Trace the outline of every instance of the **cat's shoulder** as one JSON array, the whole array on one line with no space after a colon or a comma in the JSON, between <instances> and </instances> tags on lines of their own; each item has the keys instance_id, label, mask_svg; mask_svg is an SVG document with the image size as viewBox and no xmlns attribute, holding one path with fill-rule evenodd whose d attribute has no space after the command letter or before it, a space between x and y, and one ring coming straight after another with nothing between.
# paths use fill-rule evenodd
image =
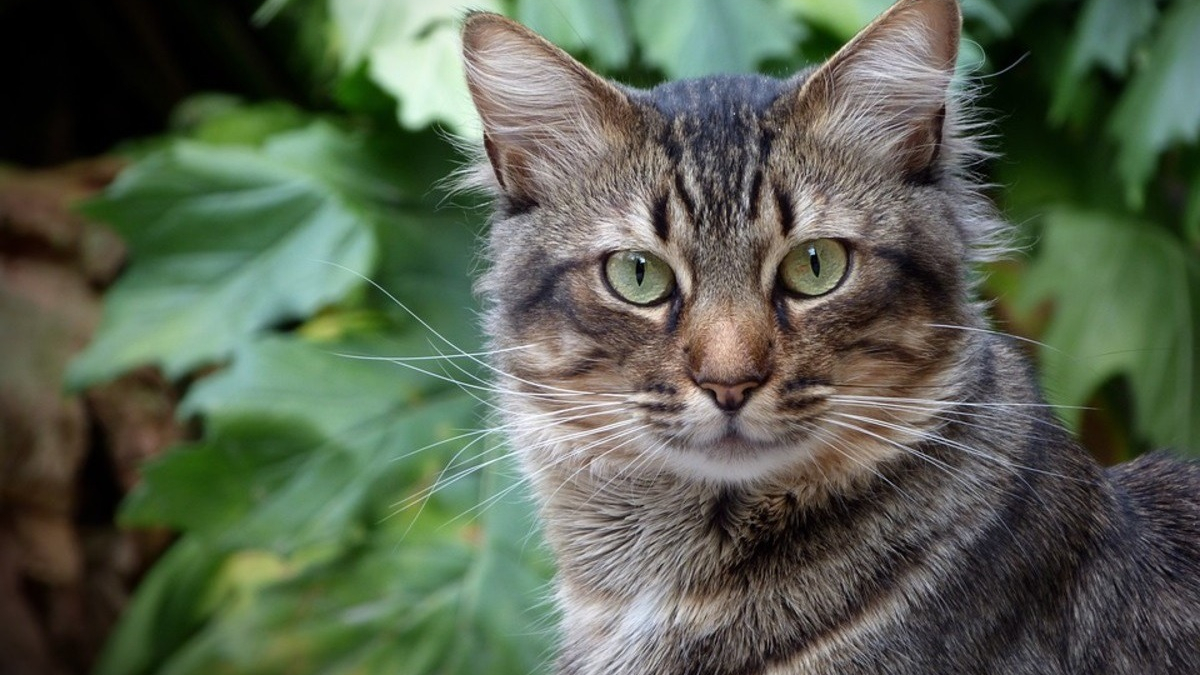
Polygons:
<instances>
[{"instance_id":1,"label":"cat's shoulder","mask_svg":"<svg viewBox=\"0 0 1200 675\"><path fill-rule=\"evenodd\" d=\"M1106 470L1109 478L1135 496L1143 497L1151 502L1171 502L1182 501L1200 509L1200 461L1182 458L1168 451L1160 450L1143 455L1133 460L1112 466Z\"/></svg>"},{"instance_id":2,"label":"cat's shoulder","mask_svg":"<svg viewBox=\"0 0 1200 675\"><path fill-rule=\"evenodd\" d=\"M1194 566L1193 571L1200 575L1200 461L1183 459L1164 451L1157 451L1107 469L1106 473L1117 490L1125 512L1132 517L1147 535L1160 534L1164 539L1173 542L1173 555L1189 560Z\"/></svg>"}]
</instances>

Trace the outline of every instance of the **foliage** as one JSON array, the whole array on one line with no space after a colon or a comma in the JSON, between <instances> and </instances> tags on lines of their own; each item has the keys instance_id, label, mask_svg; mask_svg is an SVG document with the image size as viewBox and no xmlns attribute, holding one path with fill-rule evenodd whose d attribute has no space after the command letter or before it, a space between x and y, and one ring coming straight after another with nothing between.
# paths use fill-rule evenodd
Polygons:
<instances>
[{"instance_id":1,"label":"foliage","mask_svg":"<svg viewBox=\"0 0 1200 675\"><path fill-rule=\"evenodd\" d=\"M483 209L438 187L459 159L430 123L468 135L473 127L458 64L456 25L464 7L494 9L518 17L601 70L642 81L716 71L787 67L828 53L886 5L886 1L772 0L519 0L431 3L414 0L270 0L259 15L323 30L325 44L296 39L309 52L314 90L311 101L248 103L220 95L184 105L172 135L142 147L140 159L86 212L115 226L131 246L132 263L109 296L100 335L69 371L71 386L86 387L147 363L190 383L181 411L200 423L200 437L145 467L143 483L122 507L124 525L173 527L182 537L148 576L107 649L99 673L526 673L543 671L554 640L545 604L549 569L505 452L487 432L486 367L471 354L480 349L469 280ZM991 166L1002 205L1021 224L1032 258L994 267L987 286L1008 329L1040 337L1051 400L1065 406L1097 405L1133 419L1123 457L1148 443L1200 447L1200 163L1195 143L1200 123L1200 11L1188 0L1159 5L1121 0L967 0L968 33L987 55L985 106L1003 112L1000 147L1012 157Z\"/></svg>"}]
</instances>

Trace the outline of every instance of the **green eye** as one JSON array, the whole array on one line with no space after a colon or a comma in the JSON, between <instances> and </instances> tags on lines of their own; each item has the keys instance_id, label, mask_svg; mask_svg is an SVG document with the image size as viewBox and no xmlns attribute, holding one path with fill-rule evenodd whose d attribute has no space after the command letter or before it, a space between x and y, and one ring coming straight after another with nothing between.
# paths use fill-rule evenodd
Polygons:
<instances>
[{"instance_id":1,"label":"green eye","mask_svg":"<svg viewBox=\"0 0 1200 675\"><path fill-rule=\"evenodd\" d=\"M780 279L787 290L805 296L819 296L827 293L834 289L845 275L848 268L848 254L844 245L835 239L816 239L804 243L791 250L785 257L779 268Z\"/></svg>"},{"instance_id":2,"label":"green eye","mask_svg":"<svg viewBox=\"0 0 1200 675\"><path fill-rule=\"evenodd\" d=\"M607 282L616 295L626 301L636 305L653 305L665 299L674 291L675 281L671 268L664 262L652 254L642 251L617 251L606 259L604 271Z\"/></svg>"}]
</instances>

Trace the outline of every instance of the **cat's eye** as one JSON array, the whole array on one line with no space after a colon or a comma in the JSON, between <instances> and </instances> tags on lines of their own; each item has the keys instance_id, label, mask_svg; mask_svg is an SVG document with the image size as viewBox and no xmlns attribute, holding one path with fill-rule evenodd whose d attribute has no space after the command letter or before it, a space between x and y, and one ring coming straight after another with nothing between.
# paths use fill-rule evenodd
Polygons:
<instances>
[{"instance_id":1,"label":"cat's eye","mask_svg":"<svg viewBox=\"0 0 1200 675\"><path fill-rule=\"evenodd\" d=\"M656 256L644 251L619 251L610 255L605 262L604 271L607 284L617 296L630 303L643 306L655 304L669 298L675 287L675 278L670 266Z\"/></svg>"},{"instance_id":2,"label":"cat's eye","mask_svg":"<svg viewBox=\"0 0 1200 675\"><path fill-rule=\"evenodd\" d=\"M823 295L833 290L847 273L849 256L845 245L834 239L815 239L804 243L794 248L786 255L779 268L779 277L784 287L790 292L809 297Z\"/></svg>"}]
</instances>

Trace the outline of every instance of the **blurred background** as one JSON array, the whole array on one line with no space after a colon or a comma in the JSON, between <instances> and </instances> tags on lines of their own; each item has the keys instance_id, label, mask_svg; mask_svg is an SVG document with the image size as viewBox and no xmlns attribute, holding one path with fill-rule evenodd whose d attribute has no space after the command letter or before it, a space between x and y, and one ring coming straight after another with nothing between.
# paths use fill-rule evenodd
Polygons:
<instances>
[{"instance_id":1,"label":"blurred background","mask_svg":"<svg viewBox=\"0 0 1200 675\"><path fill-rule=\"evenodd\" d=\"M890 3L885 0L165 0L0 0L0 58L5 76L0 118L0 673L444 673L542 673L554 641L546 582L551 572L518 482L490 425L482 367L468 355L481 349L470 282L487 208L441 182L461 161L450 139L476 133L458 63L457 24L466 8L506 12L605 73L634 86L703 73L760 71L783 77L828 55ZM1200 4L1192 0L968 0L960 71L979 88L996 159L980 168L996 203L1018 228L1022 255L979 271L999 329L1028 339L1051 403L1101 461L1110 464L1165 445L1196 457L1200 440Z\"/></svg>"}]
</instances>

